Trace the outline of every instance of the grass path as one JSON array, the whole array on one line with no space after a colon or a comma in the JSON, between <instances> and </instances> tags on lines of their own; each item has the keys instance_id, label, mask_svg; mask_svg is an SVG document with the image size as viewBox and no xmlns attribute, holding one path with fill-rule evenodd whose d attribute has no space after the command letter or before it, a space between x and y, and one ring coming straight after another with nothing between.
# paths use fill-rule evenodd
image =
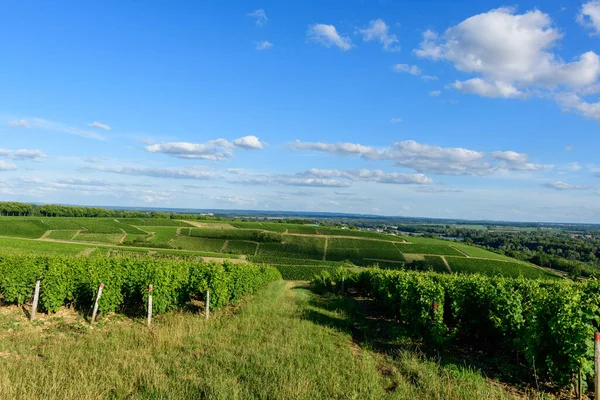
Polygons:
<instances>
[{"instance_id":1,"label":"grass path","mask_svg":"<svg viewBox=\"0 0 600 400\"><path fill-rule=\"evenodd\" d=\"M217 313L210 321L191 313L171 313L157 317L151 331L144 326L143 321L116 316L91 328L75 316L48 317L31 325L18 308L0 308L0 398L84 399L163 399L281 399L508 399L512 396L478 374L458 365L440 365L397 347L394 357L375 350L367 338L369 319L355 315L361 310L354 298L319 297L298 283L278 281L272 284L242 306Z\"/></svg>"}]
</instances>

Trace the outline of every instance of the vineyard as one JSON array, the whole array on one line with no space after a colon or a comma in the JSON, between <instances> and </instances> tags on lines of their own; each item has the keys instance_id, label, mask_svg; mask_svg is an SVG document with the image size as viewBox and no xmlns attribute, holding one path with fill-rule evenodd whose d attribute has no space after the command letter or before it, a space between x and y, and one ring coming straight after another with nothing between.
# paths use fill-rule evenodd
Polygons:
<instances>
[{"instance_id":1,"label":"vineyard","mask_svg":"<svg viewBox=\"0 0 600 400\"><path fill-rule=\"evenodd\" d=\"M208 289L211 293L211 307L217 309L246 295L253 293L270 282L282 278L275 267L247 264L237 265L226 262L222 264L151 257L79 257L57 256L2 255L0 259L0 296L6 304L22 304L31 297L37 280L41 281L40 305L42 310L55 313L61 306L69 304L83 310L90 307L102 282L104 288L98 309L106 313L129 309L144 308L148 285L154 285L154 313L163 313L169 310L182 307L191 300L202 298Z\"/></svg>"},{"instance_id":2,"label":"vineyard","mask_svg":"<svg viewBox=\"0 0 600 400\"><path fill-rule=\"evenodd\" d=\"M218 258L242 258L273 265L287 264L279 260L294 259L298 267L314 265L315 261L328 263L319 265L334 267L339 263L352 266L377 266L388 269L408 269L431 270L442 272L477 273L517 277L542 278L556 277L553 273L490 251L460 243L414 236L407 237L381 234L374 232L308 225L263 222L185 221L155 218L92 218L0 217L0 242L9 238L15 239L3 249L29 249L42 252L73 254L106 253L116 249L150 253L193 254L198 256ZM55 246L46 246L51 241Z\"/></svg>"},{"instance_id":3,"label":"vineyard","mask_svg":"<svg viewBox=\"0 0 600 400\"><path fill-rule=\"evenodd\" d=\"M572 382L572 378L581 372L585 384L593 382L594 332L598 331L600 322L600 283L594 280L580 283L477 276L376 270L370 269L350 274L342 269L333 274L325 271L314 279L318 288L330 290L341 286L341 278L345 277L346 287L352 287L357 293L374 298L389 315L412 332L435 346L443 348L455 343L466 343L476 338L480 345L487 346L490 353L505 353L516 359L523 358L531 369L559 385L564 386Z\"/></svg>"}]
</instances>

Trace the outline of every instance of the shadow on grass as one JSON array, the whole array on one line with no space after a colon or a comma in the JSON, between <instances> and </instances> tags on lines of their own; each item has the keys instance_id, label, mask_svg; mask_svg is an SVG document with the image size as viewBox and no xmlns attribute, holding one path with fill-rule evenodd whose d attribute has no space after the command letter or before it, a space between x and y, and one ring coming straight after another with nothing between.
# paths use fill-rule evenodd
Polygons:
<instances>
[{"instance_id":1,"label":"shadow on grass","mask_svg":"<svg viewBox=\"0 0 600 400\"><path fill-rule=\"evenodd\" d=\"M336 294L323 294L315 293L304 313L304 318L318 324L336 329L350 334L354 343L363 348L395 358L404 351L434 360L447 367L465 368L509 384L524 387L535 387L535 381L529 370L500 351L490 353L485 349L473 346L472 342L460 342L442 349L425 343L423 339L414 335L401 321L391 318L383 312L374 300L351 295L343 296ZM298 290L312 290L308 284L294 288Z\"/></svg>"}]
</instances>

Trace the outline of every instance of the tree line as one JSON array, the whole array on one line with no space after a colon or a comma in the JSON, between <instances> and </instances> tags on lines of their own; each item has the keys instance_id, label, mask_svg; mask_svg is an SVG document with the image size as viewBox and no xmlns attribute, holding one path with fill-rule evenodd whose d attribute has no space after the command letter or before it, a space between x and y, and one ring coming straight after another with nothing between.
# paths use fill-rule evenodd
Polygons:
<instances>
[{"instance_id":1,"label":"tree line","mask_svg":"<svg viewBox=\"0 0 600 400\"><path fill-rule=\"evenodd\" d=\"M102 208L92 207L74 206L56 205L54 204L40 205L16 202L0 202L0 216L31 216L54 217L70 217L113 218L150 218L173 219L212 220L218 220L219 218L212 216L208 216L196 214L159 212L153 211L141 211L113 210Z\"/></svg>"}]
</instances>

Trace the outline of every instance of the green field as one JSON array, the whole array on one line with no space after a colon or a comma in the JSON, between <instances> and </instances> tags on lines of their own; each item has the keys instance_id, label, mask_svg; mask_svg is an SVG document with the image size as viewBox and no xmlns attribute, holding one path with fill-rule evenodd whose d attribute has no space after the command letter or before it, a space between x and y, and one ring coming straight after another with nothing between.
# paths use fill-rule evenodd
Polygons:
<instances>
[{"instance_id":1,"label":"green field","mask_svg":"<svg viewBox=\"0 0 600 400\"><path fill-rule=\"evenodd\" d=\"M288 399L441 399L454 400L477 399L503 400L513 398L509 391L460 361L439 363L421 355L418 344L391 323L370 319L353 298L319 297L306 287L278 281L271 284L237 309L215 314L215 318L208 321L189 312L172 312L156 318L151 331L140 321L118 316L110 317L91 327L78 314L65 312L62 317L47 317L32 325L18 308L1 310L0 320L0 398L64 400L95 399ZM378 348L383 339L391 341L388 348L398 349L393 355Z\"/></svg>"},{"instance_id":2,"label":"green field","mask_svg":"<svg viewBox=\"0 0 600 400\"><path fill-rule=\"evenodd\" d=\"M202 251L214 252L216 253L221 252L225 245L225 240L221 239L211 239L194 237L184 236L177 236L171 243L172 247L185 250Z\"/></svg>"},{"instance_id":3,"label":"green field","mask_svg":"<svg viewBox=\"0 0 600 400\"><path fill-rule=\"evenodd\" d=\"M534 267L520 262L507 262L499 260L493 260L456 257L446 257L453 272L464 273L480 273L484 270L486 275L495 275L515 277L522 276L526 278L556 278L556 275L543 269Z\"/></svg>"},{"instance_id":4,"label":"green field","mask_svg":"<svg viewBox=\"0 0 600 400\"><path fill-rule=\"evenodd\" d=\"M244 241L234 240L229 240L224 250L225 253L241 254L250 255L254 255L257 249L258 245L257 243Z\"/></svg>"},{"instance_id":5,"label":"green field","mask_svg":"<svg viewBox=\"0 0 600 400\"><path fill-rule=\"evenodd\" d=\"M268 222L196 222L192 225L184 221L154 218L86 218L0 217L0 237L36 239L44 243L44 251L59 252L63 250L50 250L55 243L48 246L50 240L71 241L78 244L89 242L86 248L64 248L66 252L75 253L102 244L136 248L136 252L150 252L185 251L196 254L207 253L212 257L254 257L280 266L279 259L294 259L297 266L314 265L333 265L345 261L358 266L378 265L382 268L398 269L411 268L410 262L423 260L439 271L447 270L438 256L447 256L452 259L451 267L454 272L480 273L494 275L501 273L512 276L520 273L525 276L536 277L548 276L545 272L526 263L473 246L458 242L414 236L396 236L373 232L317 226ZM32 245L21 243L15 246L22 249ZM507 261L499 264L493 261Z\"/></svg>"},{"instance_id":6,"label":"green field","mask_svg":"<svg viewBox=\"0 0 600 400\"><path fill-rule=\"evenodd\" d=\"M54 231L50 231L46 236L46 238L51 239L60 240L64 240L68 241L73 239L75 235L80 231L77 230L58 230Z\"/></svg>"}]
</instances>

